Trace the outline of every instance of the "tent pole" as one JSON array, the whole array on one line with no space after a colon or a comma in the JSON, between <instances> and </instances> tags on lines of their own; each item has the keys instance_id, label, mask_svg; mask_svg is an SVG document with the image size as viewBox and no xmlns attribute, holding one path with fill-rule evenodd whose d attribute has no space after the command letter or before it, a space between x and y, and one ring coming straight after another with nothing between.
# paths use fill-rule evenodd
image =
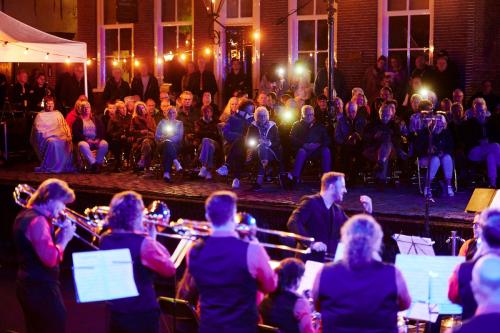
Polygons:
<instances>
[{"instance_id":1,"label":"tent pole","mask_svg":"<svg viewBox=\"0 0 500 333\"><path fill-rule=\"evenodd\" d=\"M85 60L84 65L84 87L85 95L89 98L88 86L87 69L87 63Z\"/></svg>"}]
</instances>

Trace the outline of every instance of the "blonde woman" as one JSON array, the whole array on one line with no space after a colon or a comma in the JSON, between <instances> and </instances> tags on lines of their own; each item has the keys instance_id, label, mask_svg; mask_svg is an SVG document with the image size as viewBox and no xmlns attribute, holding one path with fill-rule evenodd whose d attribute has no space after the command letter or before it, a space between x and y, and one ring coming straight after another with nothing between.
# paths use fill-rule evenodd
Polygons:
<instances>
[{"instance_id":1,"label":"blonde woman","mask_svg":"<svg viewBox=\"0 0 500 333\"><path fill-rule=\"evenodd\" d=\"M219 122L223 123L227 122L227 121L231 115L235 114L238 110L238 105L239 101L237 97L231 97L228 102L223 112L219 118Z\"/></svg>"}]
</instances>

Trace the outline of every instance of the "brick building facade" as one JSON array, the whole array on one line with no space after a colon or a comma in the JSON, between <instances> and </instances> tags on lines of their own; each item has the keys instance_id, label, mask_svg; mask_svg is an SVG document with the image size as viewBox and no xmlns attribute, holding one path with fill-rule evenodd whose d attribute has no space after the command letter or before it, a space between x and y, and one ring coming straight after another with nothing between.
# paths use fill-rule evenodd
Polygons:
<instances>
[{"instance_id":1,"label":"brick building facade","mask_svg":"<svg viewBox=\"0 0 500 333\"><path fill-rule=\"evenodd\" d=\"M421 49L432 57L433 53L445 48L460 70L461 78L466 94L470 96L478 87L483 78L493 79L497 92L500 85L500 27L497 18L500 14L500 2L493 0L462 1L458 0L339 0L337 6L335 48L338 67L345 75L349 89L360 84L365 69L374 63L378 55L392 53L391 45L398 22L405 22L407 16L408 47L393 48L411 63L414 53ZM149 64L161 78L165 64L163 55L176 50L167 50L165 34L177 30L177 46L187 50L179 39L185 39L189 49L186 54L195 58L208 47L216 51L211 56L216 76L223 77L228 67L227 58L233 55L227 48L229 35L217 23L213 29L203 0L137 0L137 22L130 24L108 24L103 23L104 0L78 0L78 26L76 40L87 42L89 57L97 60L89 68L89 78L94 87L102 88L106 75L105 61L106 29L133 29L133 49L126 52L133 54L132 58ZM237 31L238 27L245 26L247 31L260 31L260 40L245 39L244 43L251 48L250 54L246 54L252 74L255 90L262 74L271 69L275 63L290 67L298 59L305 59L313 69L322 67L326 51L324 44L326 21L324 0L225 0L220 13L220 21L231 31ZM213 47L212 30L218 30L221 36L221 48ZM191 14L181 18L177 15L190 6ZM429 39L419 45L414 39L423 39ZM187 28L190 34L183 33ZM168 13L172 9L176 14ZM173 18L168 21L169 14Z\"/></svg>"}]
</instances>

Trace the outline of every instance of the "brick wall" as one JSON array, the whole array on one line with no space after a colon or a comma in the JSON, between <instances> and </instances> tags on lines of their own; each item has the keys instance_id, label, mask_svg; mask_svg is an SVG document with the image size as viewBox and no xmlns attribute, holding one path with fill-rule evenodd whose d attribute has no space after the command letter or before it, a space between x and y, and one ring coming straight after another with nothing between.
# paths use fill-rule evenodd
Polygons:
<instances>
[{"instance_id":1,"label":"brick wall","mask_svg":"<svg viewBox=\"0 0 500 333\"><path fill-rule=\"evenodd\" d=\"M138 21L134 25L134 51L136 59L142 62L147 63L151 71L153 70L154 62L154 5L153 0L141 0L137 2L138 4Z\"/></svg>"},{"instance_id":2,"label":"brick wall","mask_svg":"<svg viewBox=\"0 0 500 333\"><path fill-rule=\"evenodd\" d=\"M213 27L211 23L206 9L203 4L203 1L198 0L194 0L194 30L193 35L194 39L193 41L194 59L196 59L198 55L202 53L203 48L206 46L212 45L213 41L211 38L212 36Z\"/></svg>"},{"instance_id":3,"label":"brick wall","mask_svg":"<svg viewBox=\"0 0 500 333\"><path fill-rule=\"evenodd\" d=\"M261 33L262 37L261 42L261 66L260 71L261 75L270 69L270 68L273 63L286 65L288 57L288 20L277 26L276 21L279 17L286 16L288 5L288 0L261 0Z\"/></svg>"},{"instance_id":4,"label":"brick wall","mask_svg":"<svg viewBox=\"0 0 500 333\"><path fill-rule=\"evenodd\" d=\"M374 0L366 1L346 0L338 2L337 25L338 29L337 38L337 67L345 74L347 83L348 90L360 85L364 73L367 67L375 63L377 55L377 25L378 9L377 5L378 1Z\"/></svg>"},{"instance_id":5,"label":"brick wall","mask_svg":"<svg viewBox=\"0 0 500 333\"><path fill-rule=\"evenodd\" d=\"M87 43L87 52L89 58L96 58L97 54L97 11L96 0L78 0L77 5L77 33L75 39ZM96 62L92 62L94 63L88 67L88 75L89 81L94 88L97 82L97 75Z\"/></svg>"}]
</instances>

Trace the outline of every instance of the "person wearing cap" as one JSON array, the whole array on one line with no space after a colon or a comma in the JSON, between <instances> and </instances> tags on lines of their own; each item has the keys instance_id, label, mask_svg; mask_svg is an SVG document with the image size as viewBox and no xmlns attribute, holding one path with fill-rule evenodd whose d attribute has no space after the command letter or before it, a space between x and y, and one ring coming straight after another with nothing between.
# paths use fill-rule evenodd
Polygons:
<instances>
[{"instance_id":1,"label":"person wearing cap","mask_svg":"<svg viewBox=\"0 0 500 333\"><path fill-rule=\"evenodd\" d=\"M497 331L500 326L500 257L497 255L489 254L479 259L473 269L472 274L471 288L475 299L478 305L475 315L470 319L464 322L460 328L452 331L456 333L490 332Z\"/></svg>"},{"instance_id":2,"label":"person wearing cap","mask_svg":"<svg viewBox=\"0 0 500 333\"><path fill-rule=\"evenodd\" d=\"M473 260L467 261L457 266L449 280L448 298L454 303L463 306L462 320L470 319L476 311L478 304L474 298L473 291L471 287L471 281L473 277L473 270L479 259L483 256L491 254L500 255L500 209L487 209L481 213L479 220L480 227L478 241L479 243L476 255Z\"/></svg>"}]
</instances>

